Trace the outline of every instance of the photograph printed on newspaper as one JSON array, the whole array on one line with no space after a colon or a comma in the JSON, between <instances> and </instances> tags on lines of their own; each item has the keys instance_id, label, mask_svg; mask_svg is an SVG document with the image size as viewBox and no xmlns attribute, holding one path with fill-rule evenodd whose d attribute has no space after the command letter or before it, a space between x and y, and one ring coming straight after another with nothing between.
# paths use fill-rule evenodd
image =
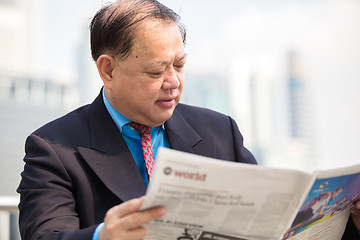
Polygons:
<instances>
[{"instance_id":1,"label":"photograph printed on newspaper","mask_svg":"<svg viewBox=\"0 0 360 240\"><path fill-rule=\"evenodd\" d=\"M284 239L341 239L344 227L350 213L349 212L355 201L360 199L360 173L338 172L334 171L332 177L326 176L330 174L324 176L320 173L306 197L293 222L291 227L284 236Z\"/></svg>"}]
</instances>

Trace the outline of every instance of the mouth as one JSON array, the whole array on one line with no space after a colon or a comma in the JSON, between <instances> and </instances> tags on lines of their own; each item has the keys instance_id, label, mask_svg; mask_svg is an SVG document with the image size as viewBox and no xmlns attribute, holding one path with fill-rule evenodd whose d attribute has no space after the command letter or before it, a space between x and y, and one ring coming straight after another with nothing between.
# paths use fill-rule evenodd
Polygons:
<instances>
[{"instance_id":1,"label":"mouth","mask_svg":"<svg viewBox=\"0 0 360 240\"><path fill-rule=\"evenodd\" d=\"M166 98L157 100L156 102L160 107L165 108L172 108L175 104L176 97L169 97L171 98Z\"/></svg>"}]
</instances>

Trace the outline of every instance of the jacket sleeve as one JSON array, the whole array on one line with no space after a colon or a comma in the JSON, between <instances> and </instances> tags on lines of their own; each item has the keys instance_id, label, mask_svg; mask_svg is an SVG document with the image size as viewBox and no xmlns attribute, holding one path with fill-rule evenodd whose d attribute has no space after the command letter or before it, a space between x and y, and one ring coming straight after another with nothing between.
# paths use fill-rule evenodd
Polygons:
<instances>
[{"instance_id":1,"label":"jacket sleeve","mask_svg":"<svg viewBox=\"0 0 360 240\"><path fill-rule=\"evenodd\" d=\"M359 231L354 224L350 216L348 221L346 227L345 231L341 239L342 240L355 240L360 239L360 236Z\"/></svg>"},{"instance_id":2,"label":"jacket sleeve","mask_svg":"<svg viewBox=\"0 0 360 240\"><path fill-rule=\"evenodd\" d=\"M25 163L24 170L21 175L22 179L17 190L20 194L19 213L19 224L21 236L23 240L44 239L79 239L91 239L96 227L96 226L85 228L80 230L80 223L76 209L74 192L70 177L53 147L46 140L34 135L30 135L27 139L25 146L26 154L24 158Z\"/></svg>"}]
</instances>

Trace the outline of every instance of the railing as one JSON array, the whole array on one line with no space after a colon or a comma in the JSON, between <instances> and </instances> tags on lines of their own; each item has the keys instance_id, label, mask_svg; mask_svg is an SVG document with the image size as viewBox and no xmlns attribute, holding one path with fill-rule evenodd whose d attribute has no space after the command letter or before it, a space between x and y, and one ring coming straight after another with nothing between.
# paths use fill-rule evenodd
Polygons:
<instances>
[{"instance_id":1,"label":"railing","mask_svg":"<svg viewBox=\"0 0 360 240\"><path fill-rule=\"evenodd\" d=\"M18 210L17 206L20 199L16 196L0 196L0 240L18 240L20 239L18 227Z\"/></svg>"}]
</instances>

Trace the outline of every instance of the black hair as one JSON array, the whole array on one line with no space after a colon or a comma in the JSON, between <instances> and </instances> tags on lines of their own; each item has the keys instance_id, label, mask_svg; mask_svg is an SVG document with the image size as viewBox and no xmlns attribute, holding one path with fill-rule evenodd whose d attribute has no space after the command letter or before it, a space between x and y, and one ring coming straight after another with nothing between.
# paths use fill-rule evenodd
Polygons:
<instances>
[{"instance_id":1,"label":"black hair","mask_svg":"<svg viewBox=\"0 0 360 240\"><path fill-rule=\"evenodd\" d=\"M144 20L150 18L160 19L166 21L170 21L176 23L180 30L184 45L186 40L186 31L184 26L180 22L180 16L169 8L155 0L135 0L131 1L127 0L120 0L105 6L96 13L90 24L90 32L91 52L93 60L96 61L103 54L111 54L125 59L130 53L134 43L136 27Z\"/></svg>"}]
</instances>

